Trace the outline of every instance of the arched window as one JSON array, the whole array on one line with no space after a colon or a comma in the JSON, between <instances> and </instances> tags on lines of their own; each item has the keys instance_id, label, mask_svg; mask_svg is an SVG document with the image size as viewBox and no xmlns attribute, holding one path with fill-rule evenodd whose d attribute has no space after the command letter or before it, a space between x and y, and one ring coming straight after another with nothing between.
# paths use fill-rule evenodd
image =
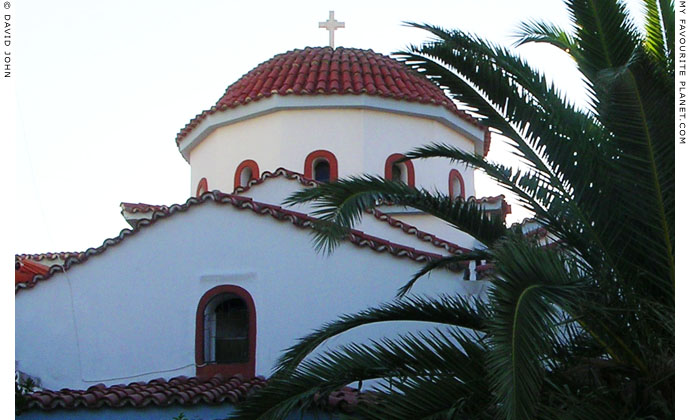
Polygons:
<instances>
[{"instance_id":1,"label":"arched window","mask_svg":"<svg viewBox=\"0 0 690 420\"><path fill-rule=\"evenodd\" d=\"M325 150L318 150L311 153L306 157L305 162L304 175L308 178L314 179L321 182L329 182L338 178L338 167L337 160L334 154Z\"/></svg>"},{"instance_id":2,"label":"arched window","mask_svg":"<svg viewBox=\"0 0 690 420\"><path fill-rule=\"evenodd\" d=\"M196 192L196 196L198 197L204 193L208 191L208 184L206 178L204 177L199 181Z\"/></svg>"},{"instance_id":3,"label":"arched window","mask_svg":"<svg viewBox=\"0 0 690 420\"><path fill-rule=\"evenodd\" d=\"M330 165L328 161L324 160L317 160L314 165L313 178L318 181L323 182L330 182Z\"/></svg>"},{"instance_id":4,"label":"arched window","mask_svg":"<svg viewBox=\"0 0 690 420\"><path fill-rule=\"evenodd\" d=\"M406 179L405 168L400 164L394 164L392 168L392 173L391 180L394 181L398 182L402 182Z\"/></svg>"},{"instance_id":5,"label":"arched window","mask_svg":"<svg viewBox=\"0 0 690 420\"><path fill-rule=\"evenodd\" d=\"M254 377L255 373L256 327L256 315L253 300L247 291L237 286L223 285L211 289L201 298L197 311L196 340L196 352L197 376L204 377L210 377L218 373L229 375L241 374L246 378Z\"/></svg>"},{"instance_id":6,"label":"arched window","mask_svg":"<svg viewBox=\"0 0 690 420\"><path fill-rule=\"evenodd\" d=\"M454 169L450 171L449 178L449 195L452 199L459 198L465 199L465 188L463 179L461 175L458 170Z\"/></svg>"},{"instance_id":7,"label":"arched window","mask_svg":"<svg viewBox=\"0 0 690 420\"><path fill-rule=\"evenodd\" d=\"M231 294L222 294L214 297L205 308L204 315L205 330L204 343L204 362L209 363L246 363L248 360L249 346L247 305L242 298Z\"/></svg>"},{"instance_id":8,"label":"arched window","mask_svg":"<svg viewBox=\"0 0 690 420\"><path fill-rule=\"evenodd\" d=\"M251 179L259 179L259 168L257 163L253 160L247 159L249 160L245 160L239 164L235 172L234 181L234 188L242 187L246 187Z\"/></svg>"},{"instance_id":9,"label":"arched window","mask_svg":"<svg viewBox=\"0 0 690 420\"><path fill-rule=\"evenodd\" d=\"M415 178L414 167L411 161L397 162L400 159L404 158L404 154L396 153L388 157L385 164L384 173L385 178L389 180L401 182L409 186L414 187L415 183Z\"/></svg>"}]
</instances>

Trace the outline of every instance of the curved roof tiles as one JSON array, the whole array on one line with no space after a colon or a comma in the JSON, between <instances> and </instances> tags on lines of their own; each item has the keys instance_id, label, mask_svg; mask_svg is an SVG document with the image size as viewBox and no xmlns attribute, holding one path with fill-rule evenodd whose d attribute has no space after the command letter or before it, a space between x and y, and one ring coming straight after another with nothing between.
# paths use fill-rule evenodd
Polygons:
<instances>
[{"instance_id":1,"label":"curved roof tiles","mask_svg":"<svg viewBox=\"0 0 690 420\"><path fill-rule=\"evenodd\" d=\"M409 69L402 63L374 51L339 47L335 49L328 47L297 49L276 56L260 64L227 88L223 95L214 106L193 118L178 134L176 140L178 146L185 137L209 115L275 95L366 95L382 97L405 101L442 106L471 124L483 128L485 133L485 148L488 149L488 130L479 124L475 118L457 108L450 98L437 86L421 74Z\"/></svg>"}]
</instances>

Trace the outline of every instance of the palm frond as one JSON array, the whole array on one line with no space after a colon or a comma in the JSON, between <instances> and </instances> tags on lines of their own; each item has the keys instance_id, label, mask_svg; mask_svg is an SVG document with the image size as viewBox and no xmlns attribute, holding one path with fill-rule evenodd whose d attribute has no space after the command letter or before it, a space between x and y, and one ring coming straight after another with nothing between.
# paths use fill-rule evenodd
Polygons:
<instances>
[{"instance_id":1,"label":"palm frond","mask_svg":"<svg viewBox=\"0 0 690 420\"><path fill-rule=\"evenodd\" d=\"M484 260L488 258L489 254L483 250L477 250L465 253L441 258L428 263L421 269L403 286L398 290L397 295L398 299L404 297L412 288L420 278L428 274L432 271L441 268L450 268L455 269L461 274L468 268L465 268L466 263L470 261ZM456 269L460 266L464 267L460 270Z\"/></svg>"},{"instance_id":2,"label":"palm frond","mask_svg":"<svg viewBox=\"0 0 690 420\"><path fill-rule=\"evenodd\" d=\"M497 403L506 419L524 419L534 417L540 398L539 392L545 372L541 360L551 346L551 340L557 332L556 327L560 308L573 306L568 302L577 302L577 285L573 283L573 276L568 270L568 265L559 253L520 241L510 241L503 244L493 255L496 262L495 286L489 293L494 315L489 325L492 345L487 361L492 387L497 392Z\"/></svg>"},{"instance_id":3,"label":"palm frond","mask_svg":"<svg viewBox=\"0 0 690 420\"><path fill-rule=\"evenodd\" d=\"M667 32L661 15L662 11L657 0L644 0L645 18L645 41L644 43L646 51L660 63L667 64L667 57L674 55L668 53L672 50L667 49Z\"/></svg>"},{"instance_id":4,"label":"palm frond","mask_svg":"<svg viewBox=\"0 0 690 420\"><path fill-rule=\"evenodd\" d=\"M437 38L398 55L410 67L426 75L494 132L506 137L514 153L528 168L517 170L445 144L433 144L410 151L405 159L445 158L481 170L514 194L558 244L550 248L486 215L473 200L452 200L440 194L369 176L346 179L292 195L287 203L314 203L318 219L314 223L317 245L332 250L366 211L384 202L417 208L475 236L487 247L427 263L399 292L401 296L432 269L456 267L473 258L492 261L486 297L412 297L350 315L321 327L286 351L261 402L251 397L249 413L283 413L314 407L314 398L353 381L376 379L377 403L360 407L359 415L368 418L504 418L515 419L664 418L672 415L674 366L675 160L673 150L673 85L674 5L672 0L646 0L644 33L634 25L622 0L564 0L574 25L566 29L540 21L528 21L519 28L517 44L548 43L571 55L583 76L589 96L588 110L570 104L561 91L512 51L461 31L451 31L431 25L408 24L425 30ZM360 326L407 319L443 325L438 330L365 345L352 345L310 356L325 340Z\"/></svg>"},{"instance_id":5,"label":"palm frond","mask_svg":"<svg viewBox=\"0 0 690 420\"><path fill-rule=\"evenodd\" d=\"M315 207L314 215L320 218L322 222L315 231L317 245L325 244L327 249L331 249L342 239L345 232L359 222L364 212L384 203L411 207L432 215L473 236L485 244L491 244L505 233L505 226L502 220L483 212L478 204L472 201L455 200L444 195L410 187L402 183L386 180L380 177L366 175L359 177L350 177L293 193L283 202L289 205L311 202Z\"/></svg>"},{"instance_id":6,"label":"palm frond","mask_svg":"<svg viewBox=\"0 0 690 420\"><path fill-rule=\"evenodd\" d=\"M443 296L433 299L415 296L410 297L384 304L377 308L372 308L350 315L343 315L338 320L328 323L301 339L297 344L286 350L277 363L274 372L280 373L292 370L311 352L327 340L354 328L375 323L398 321L417 321L443 324L466 328L480 332L484 330L487 313L486 304L479 299L461 296Z\"/></svg>"},{"instance_id":7,"label":"palm frond","mask_svg":"<svg viewBox=\"0 0 690 420\"><path fill-rule=\"evenodd\" d=\"M256 395L240 406L231 419L282 419L295 410L306 410L318 407L319 397L327 398L330 393L350 383L376 380L391 387L405 386L395 378L410 380L422 377L453 377L469 383L483 377L482 365L477 363L477 357L470 358L469 354L476 355L481 349L474 338L469 338L459 331L449 331L444 334L430 332L405 335L393 340L387 339L369 344L350 344L305 361L298 368L274 376L265 387L257 391Z\"/></svg>"},{"instance_id":8,"label":"palm frond","mask_svg":"<svg viewBox=\"0 0 690 420\"><path fill-rule=\"evenodd\" d=\"M602 0L566 0L565 4L571 15L571 19L576 22L574 36L578 46L578 64L583 75L593 83L595 83L601 70L619 67L626 64L640 41L640 37L624 5L618 1Z\"/></svg>"},{"instance_id":9,"label":"palm frond","mask_svg":"<svg viewBox=\"0 0 690 420\"><path fill-rule=\"evenodd\" d=\"M529 43L548 43L568 53L575 49L575 41L571 35L567 33L564 29L547 22L531 20L520 24L515 35L516 39L514 46L520 46Z\"/></svg>"}]
</instances>

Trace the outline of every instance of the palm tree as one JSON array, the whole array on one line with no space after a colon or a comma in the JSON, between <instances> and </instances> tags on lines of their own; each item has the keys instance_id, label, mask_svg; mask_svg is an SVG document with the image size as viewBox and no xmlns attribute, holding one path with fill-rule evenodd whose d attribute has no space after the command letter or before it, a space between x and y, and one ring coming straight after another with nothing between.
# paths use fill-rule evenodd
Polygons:
<instances>
[{"instance_id":1,"label":"palm tree","mask_svg":"<svg viewBox=\"0 0 690 420\"><path fill-rule=\"evenodd\" d=\"M530 21L521 25L517 44L548 43L572 57L584 78L589 97L587 111L571 105L559 90L507 48L497 46L472 35L428 25L410 24L434 34L435 40L399 54L408 65L423 72L481 118L483 124L506 137L517 156L529 166L519 171L440 143L412 150L406 159L443 157L480 169L514 194L557 241L557 247L544 247L486 215L471 201L463 201L370 176L345 179L293 194L289 203L314 202L322 222L314 227L320 245L330 250L365 211L384 201L417 208L449 222L479 239L487 248L429 263L400 291L403 296L423 273L479 257L492 260L495 266L487 299L479 300L461 296L441 296L437 300L408 297L338 319L309 334L283 355L268 386L244 403L234 418L281 419L292 411L309 409L332 391L352 382L377 379L381 385L356 407L360 417L385 419L492 418L524 419L665 418L674 416L674 167L673 133L674 5L670 0L645 0L645 28L635 27L624 4L615 0L565 0L573 25L568 30L543 22ZM439 329L366 344L352 344L306 359L321 342L362 324L415 319L439 324Z\"/></svg>"}]
</instances>

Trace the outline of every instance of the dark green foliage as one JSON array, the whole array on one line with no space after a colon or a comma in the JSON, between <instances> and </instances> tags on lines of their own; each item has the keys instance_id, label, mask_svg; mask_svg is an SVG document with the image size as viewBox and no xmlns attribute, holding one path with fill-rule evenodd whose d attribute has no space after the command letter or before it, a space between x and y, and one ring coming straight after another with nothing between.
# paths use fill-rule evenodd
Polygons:
<instances>
[{"instance_id":1,"label":"dark green foliage","mask_svg":"<svg viewBox=\"0 0 690 420\"><path fill-rule=\"evenodd\" d=\"M573 25L563 29L544 22L529 21L518 27L517 44L536 42L550 44L570 55L582 74L590 99L586 110L571 105L557 88L508 49L467 34L427 25L410 24L428 31L437 39L399 54L406 64L423 72L456 99L479 115L482 123L506 137L516 156L528 166L520 171L444 144L432 144L407 153L407 159L446 158L480 169L513 193L558 242L558 247L543 247L482 213L475 203L448 199L441 195L368 176L342 180L294 194L288 203L314 202L321 220L314 232L318 245L330 251L360 218L362 212L384 202L419 208L471 234L488 248L428 264L401 291L401 297L413 287L414 282L431 270L461 265L466 258L490 259L495 265L487 298L481 301L461 296L445 296L436 300L409 297L336 320L307 336L283 355L271 383L242 406L235 419L278 419L292 410L314 407L314 394L322 395L352 382L379 379L372 402L358 405L357 416L376 419L666 419L674 416L674 364L675 164L673 144L673 1L645 0L645 27L634 26L623 3L615 0L565 0ZM321 342L363 324L416 319L440 324L434 332L416 333L364 345L353 344L314 357L306 358Z\"/></svg>"},{"instance_id":2,"label":"dark green foliage","mask_svg":"<svg viewBox=\"0 0 690 420\"><path fill-rule=\"evenodd\" d=\"M33 380L29 378L22 380L17 372L15 372L15 415L20 416L23 412L27 410L29 401L27 399L26 395L32 392L36 386Z\"/></svg>"}]
</instances>

